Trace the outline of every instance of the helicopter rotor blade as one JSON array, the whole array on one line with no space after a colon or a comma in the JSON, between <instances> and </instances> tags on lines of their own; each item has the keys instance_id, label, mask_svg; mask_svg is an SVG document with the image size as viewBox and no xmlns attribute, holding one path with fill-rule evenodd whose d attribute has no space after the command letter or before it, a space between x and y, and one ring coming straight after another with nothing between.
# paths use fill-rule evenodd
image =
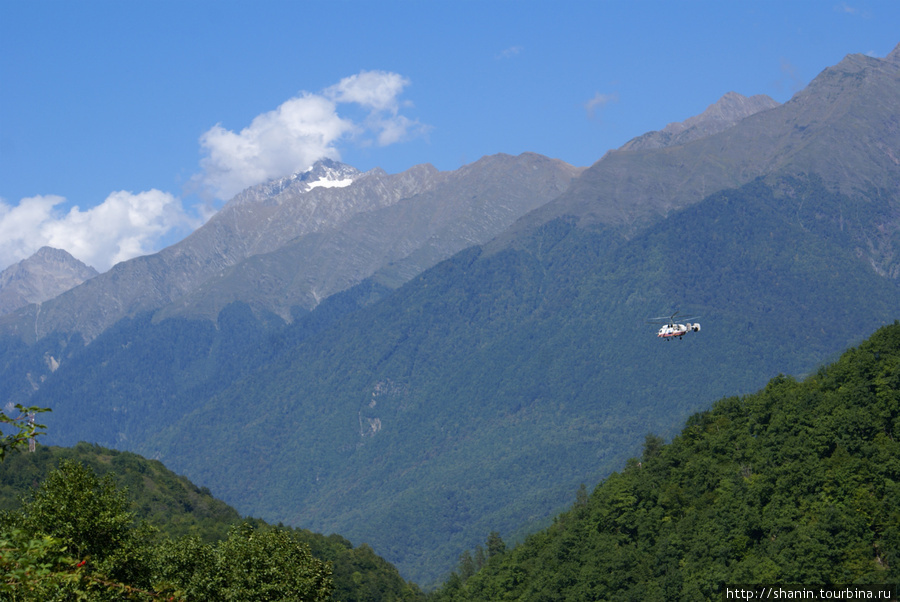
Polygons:
<instances>
[{"instance_id":1,"label":"helicopter rotor blade","mask_svg":"<svg viewBox=\"0 0 900 602\"><path fill-rule=\"evenodd\" d=\"M668 316L664 316L649 318L645 321L649 324L667 324L672 325L676 323L676 316L679 322L690 322L699 318L699 316L693 315L679 315L681 311L675 311L674 313Z\"/></svg>"},{"instance_id":2,"label":"helicopter rotor blade","mask_svg":"<svg viewBox=\"0 0 900 602\"><path fill-rule=\"evenodd\" d=\"M669 324L674 323L674 318L679 314L678 310L676 312L670 315L651 318L647 320L648 323Z\"/></svg>"}]
</instances>

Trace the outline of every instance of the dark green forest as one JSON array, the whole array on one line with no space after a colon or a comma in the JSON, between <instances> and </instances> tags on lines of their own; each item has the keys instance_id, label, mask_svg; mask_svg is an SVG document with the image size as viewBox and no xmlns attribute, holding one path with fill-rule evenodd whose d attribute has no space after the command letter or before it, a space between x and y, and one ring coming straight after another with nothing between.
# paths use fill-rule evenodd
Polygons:
<instances>
[{"instance_id":1,"label":"dark green forest","mask_svg":"<svg viewBox=\"0 0 900 602\"><path fill-rule=\"evenodd\" d=\"M0 466L1 560L5 576L0 589L9 600L302 600L719 600L726 584L900 585L900 322L893 323L802 380L779 374L757 393L721 399L708 410L693 415L669 444L653 433L645 436L642 453L590 492L582 486L569 509L555 517L552 524L511 548L493 531L482 546L459 553L459 567L439 589L426 597L365 545L354 548L339 535L324 536L241 517L235 511L153 460L84 443L71 448L38 447L36 453L10 453Z\"/></svg>"},{"instance_id":2,"label":"dark green forest","mask_svg":"<svg viewBox=\"0 0 900 602\"><path fill-rule=\"evenodd\" d=\"M473 247L432 268L393 292L368 281L282 326L238 303L228 307L215 323L174 318L158 321L147 315L124 320L85 347L61 338L54 349L29 351L28 361L38 365L63 356L59 369L31 395L29 403L53 408L48 442L73 446L80 438L153 457L208 488L242 513L367 543L409 578L427 587L439 582L454 566L460 549L472 548L494 530L511 542L564 509L581 482L596 483L637 453L647 432L670 438L687 417L725 395L754 392L776 373L804 375L896 317L900 288L857 256L858 236L885 218L864 202L832 191L814 176L768 178L715 194L628 237L615 230L560 217L503 244ZM682 341L659 342L645 318L677 310L700 314L703 331ZM2 374L30 372L10 341L8 355L0 356Z\"/></svg>"},{"instance_id":3,"label":"dark green forest","mask_svg":"<svg viewBox=\"0 0 900 602\"><path fill-rule=\"evenodd\" d=\"M393 567L365 545L355 547L338 535L327 536L245 517L186 479L167 470L162 464L133 454L81 443L71 448L37 446L36 453L12 453L0 466L0 557L4 577L0 585L0 599L45 601L54 600L289 600L388 601L417 600L423 597L417 587L404 581Z\"/></svg>"},{"instance_id":4,"label":"dark green forest","mask_svg":"<svg viewBox=\"0 0 900 602\"><path fill-rule=\"evenodd\" d=\"M710 410L694 414L669 445L656 435L647 435L642 453L596 487L590 495L583 490L569 510L556 517L552 526L532 535L516 548L482 556L483 566L474 573L471 553L461 555L460 567L433 598L441 601L510 600L721 600L725 584L887 584L896 588L900 582L900 322L877 330L868 340L844 353L839 360L800 380L780 375L755 394L721 399Z\"/></svg>"}]
</instances>

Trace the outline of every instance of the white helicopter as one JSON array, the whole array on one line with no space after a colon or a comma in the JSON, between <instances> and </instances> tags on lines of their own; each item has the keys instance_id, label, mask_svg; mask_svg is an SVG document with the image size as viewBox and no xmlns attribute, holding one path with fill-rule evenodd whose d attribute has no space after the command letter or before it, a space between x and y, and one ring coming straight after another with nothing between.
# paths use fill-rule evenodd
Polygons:
<instances>
[{"instance_id":1,"label":"white helicopter","mask_svg":"<svg viewBox=\"0 0 900 602\"><path fill-rule=\"evenodd\" d=\"M667 341L672 338L676 337L680 339L689 332L699 332L701 328L699 323L692 323L688 320L694 320L694 317L684 318L685 324L675 323L675 317L680 313L677 311L669 317L650 318L647 323L658 324L664 324L659 330L657 336Z\"/></svg>"}]
</instances>

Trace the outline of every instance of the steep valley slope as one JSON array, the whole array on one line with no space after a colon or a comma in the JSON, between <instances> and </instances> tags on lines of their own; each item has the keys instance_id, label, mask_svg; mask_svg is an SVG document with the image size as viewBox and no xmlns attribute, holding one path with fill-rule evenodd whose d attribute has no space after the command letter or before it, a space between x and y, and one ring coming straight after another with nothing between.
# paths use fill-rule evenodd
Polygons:
<instances>
[{"instance_id":1,"label":"steep valley slope","mask_svg":"<svg viewBox=\"0 0 900 602\"><path fill-rule=\"evenodd\" d=\"M532 536L515 550L495 550L478 572L471 554L433 599L437 601L540 600L726 600L725 587L741 588L743 584L803 584L772 589L784 599L811 599L823 585L832 599L887 599L900 581L900 405L900 322L894 322L800 382L779 374L753 395L721 399L709 410L693 415L669 445L648 436L640 456L631 459L589 494L582 491L568 511L556 517L552 526Z\"/></svg>"}]
</instances>

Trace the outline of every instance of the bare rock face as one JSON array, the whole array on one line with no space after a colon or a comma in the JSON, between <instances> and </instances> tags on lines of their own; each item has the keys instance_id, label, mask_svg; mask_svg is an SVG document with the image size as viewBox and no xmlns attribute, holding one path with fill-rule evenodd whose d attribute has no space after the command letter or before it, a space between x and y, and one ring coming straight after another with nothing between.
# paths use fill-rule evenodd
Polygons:
<instances>
[{"instance_id":1,"label":"bare rock face","mask_svg":"<svg viewBox=\"0 0 900 602\"><path fill-rule=\"evenodd\" d=\"M253 243L254 253L249 258L208 279L203 286L161 310L160 316L181 315L213 317L230 302L243 301L252 307L289 318L292 307L311 309L325 298L370 277L393 289L444 259L468 247L489 241L521 216L561 194L582 169L531 152L515 156L501 154L489 156L452 172L440 172L430 165L419 166L397 176L366 173L343 191L348 202L356 197L367 209L325 219L320 224L277 243L265 238ZM318 216L332 210L324 208L302 208L303 217L298 219L299 205L285 206L279 211L286 216L272 221L287 224L299 222L313 226Z\"/></svg>"},{"instance_id":2,"label":"bare rock face","mask_svg":"<svg viewBox=\"0 0 900 602\"><path fill-rule=\"evenodd\" d=\"M52 332L79 333L87 343L120 319L143 312L160 312L160 317L178 314L214 318L224 306L236 300L290 320L292 306L311 308L327 297L377 273L385 285L396 286L465 247L486 242L527 212L557 197L583 169L529 152L517 157L494 155L452 172L442 172L430 165L420 165L398 174L388 174L379 168L366 172L325 159L308 170L252 187L237 195L204 225L182 241L154 254L119 263L107 272L42 305L19 306L18 310L0 319L0 332L17 335L30 342Z\"/></svg>"},{"instance_id":3,"label":"bare rock face","mask_svg":"<svg viewBox=\"0 0 900 602\"><path fill-rule=\"evenodd\" d=\"M620 150L642 150L663 148L686 143L715 134L733 126L745 118L762 111L778 107L779 103L766 95L744 96L735 92L728 92L718 101L708 107L705 111L682 122L668 124L663 130L650 132L634 139L622 146Z\"/></svg>"},{"instance_id":4,"label":"bare rock face","mask_svg":"<svg viewBox=\"0 0 900 602\"><path fill-rule=\"evenodd\" d=\"M886 56L884 60L895 63L900 63L900 43L893 50L893 51Z\"/></svg>"},{"instance_id":5,"label":"bare rock face","mask_svg":"<svg viewBox=\"0 0 900 602\"><path fill-rule=\"evenodd\" d=\"M513 234L522 233L564 215L585 227L602 225L629 237L653 222L700 201L721 190L739 187L761 177L818 178L831 191L848 196L848 206L820 212L816 219L835 221L879 273L894 279L900 278L900 250L897 233L900 228L900 201L897 184L900 179L900 126L896 109L900 86L900 49L881 59L859 54L848 55L839 64L825 69L806 87L784 103L765 110L766 103L729 94L700 115L657 132L651 132L606 155L589 168L561 195L518 221ZM731 126L726 124L742 115L746 115Z\"/></svg>"},{"instance_id":6,"label":"bare rock face","mask_svg":"<svg viewBox=\"0 0 900 602\"><path fill-rule=\"evenodd\" d=\"M32 256L0 272L0 315L9 313L21 307L34 303L41 303L53 298L98 275L96 270L76 259L66 251L49 247L42 247Z\"/></svg>"}]
</instances>

